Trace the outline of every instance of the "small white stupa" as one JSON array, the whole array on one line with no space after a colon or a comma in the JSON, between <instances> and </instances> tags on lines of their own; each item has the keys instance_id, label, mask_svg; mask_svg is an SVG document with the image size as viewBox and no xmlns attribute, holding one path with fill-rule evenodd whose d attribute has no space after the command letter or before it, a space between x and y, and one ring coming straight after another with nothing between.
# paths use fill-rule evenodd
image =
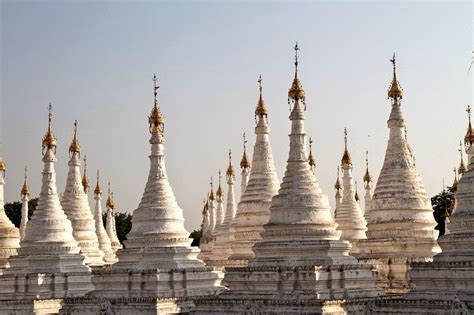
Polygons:
<instances>
[{"instance_id":1,"label":"small white stupa","mask_svg":"<svg viewBox=\"0 0 474 315\"><path fill-rule=\"evenodd\" d=\"M108 184L108 197L106 201L106 231L111 243L112 250L116 253L118 249L124 248L118 238L116 230L115 213L115 203L113 193L110 187L110 181Z\"/></svg>"},{"instance_id":2,"label":"small white stupa","mask_svg":"<svg viewBox=\"0 0 474 315\"><path fill-rule=\"evenodd\" d=\"M19 230L20 230L20 239L22 240L25 238L28 219L29 205L28 205L30 193L29 187L27 181L27 169L25 166L25 173L24 182L21 191L21 199L22 203L21 214L21 218Z\"/></svg>"}]
</instances>

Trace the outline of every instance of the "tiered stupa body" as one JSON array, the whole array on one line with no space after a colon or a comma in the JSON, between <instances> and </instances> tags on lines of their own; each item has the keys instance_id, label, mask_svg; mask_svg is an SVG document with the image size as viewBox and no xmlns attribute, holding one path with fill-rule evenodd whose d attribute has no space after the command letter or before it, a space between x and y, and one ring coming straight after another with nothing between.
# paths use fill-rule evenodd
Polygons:
<instances>
[{"instance_id":1,"label":"tiered stupa body","mask_svg":"<svg viewBox=\"0 0 474 315\"><path fill-rule=\"evenodd\" d=\"M104 253L104 262L107 264L116 263L117 259L115 252L112 247L110 239L104 226L103 219L101 202L102 198L102 191L99 184L99 171L97 171L97 182L96 186L94 190L94 194L95 206L94 211L95 227L97 236L99 243L99 247Z\"/></svg>"},{"instance_id":2,"label":"tiered stupa body","mask_svg":"<svg viewBox=\"0 0 474 315\"><path fill-rule=\"evenodd\" d=\"M20 246L20 236L19 229L17 229L7 216L5 212L4 205L4 192L6 164L4 162L2 157L0 155L0 275L3 271L3 270L9 267L8 257L9 257L17 254L17 250Z\"/></svg>"},{"instance_id":3,"label":"tiered stupa body","mask_svg":"<svg viewBox=\"0 0 474 315\"><path fill-rule=\"evenodd\" d=\"M222 275L198 259L199 249L191 246L191 240L184 226L183 211L178 205L167 176L164 151L164 119L158 107L156 96L157 87L155 85L155 102L149 118L151 153L149 157L151 162L149 174L144 193L138 208L133 212L132 228L127 237L124 248L117 251L118 261L108 270L93 270L95 289L87 299L67 300L68 304L64 312L81 312L81 314L97 314L101 309L100 303L105 299L109 301L108 308L111 312L123 314L174 312L185 311L193 306L192 298L214 293L218 290Z\"/></svg>"},{"instance_id":4,"label":"tiered stupa body","mask_svg":"<svg viewBox=\"0 0 474 315\"><path fill-rule=\"evenodd\" d=\"M439 237L438 241L442 252L433 257L433 262L421 262L412 264L412 270L410 270L410 276L416 288L401 298L395 299L385 299L371 303L369 310L375 314L457 314L461 315L474 314L474 186L474 160L468 164L467 170L459 181L456 194L456 208L451 217L448 225L450 233ZM474 145L474 134L466 135L467 151Z\"/></svg>"},{"instance_id":5,"label":"tiered stupa body","mask_svg":"<svg viewBox=\"0 0 474 315\"><path fill-rule=\"evenodd\" d=\"M21 214L21 218L19 230L20 232L20 240L24 239L26 234L26 230L28 219L29 206L28 206L30 191L27 182L27 170L25 166L25 178L24 183L21 190L21 199L22 203Z\"/></svg>"},{"instance_id":6,"label":"tiered stupa body","mask_svg":"<svg viewBox=\"0 0 474 315\"><path fill-rule=\"evenodd\" d=\"M347 131L345 128L345 147L343 156L341 160L343 191L342 201L340 203L337 207L337 212L335 216L335 220L338 225L337 230L341 231L341 240L349 241L352 245L350 253L355 254L359 252L357 245L358 241L362 239L366 239L365 231L367 230L367 223L364 218L359 203L355 198L356 194L355 188L352 175L352 167L353 169L352 161L347 146Z\"/></svg>"},{"instance_id":7,"label":"tiered stupa body","mask_svg":"<svg viewBox=\"0 0 474 315\"><path fill-rule=\"evenodd\" d=\"M113 193L110 189L110 182L108 185L108 197L106 203L106 231L111 243L112 250L116 253L119 249L123 248L123 247L117 235L116 229L115 216L115 203L113 197Z\"/></svg>"},{"instance_id":8,"label":"tiered stupa body","mask_svg":"<svg viewBox=\"0 0 474 315\"><path fill-rule=\"evenodd\" d=\"M394 77L388 94L392 101L392 108L388 123L390 133L384 163L380 173L370 206L370 211L367 217L368 223L367 240L360 241L358 245L360 250L359 260L372 265L376 265L379 272L380 284L387 293L402 293L408 291L411 287L408 274L409 264L413 262L431 261L433 256L440 250L436 240L438 232L433 229L436 225L430 200L415 168L413 156L407 144L404 129L406 124L401 111L401 100L403 93L396 76L395 69L395 60L391 59L394 65Z\"/></svg>"},{"instance_id":9,"label":"tiered stupa body","mask_svg":"<svg viewBox=\"0 0 474 315\"><path fill-rule=\"evenodd\" d=\"M248 267L232 267L226 268L225 282L230 290L219 295L215 299L209 298L197 301L199 314L222 313L274 314L278 313L293 314L309 313L316 314L355 312L360 310L368 299L378 296L382 291L375 288L376 275L371 267L359 265L354 257L348 255L350 247L348 243L339 240L340 232L336 230L336 225L331 215L327 196L323 194L307 160L304 125L304 91L296 75L289 93L293 106L290 117L291 122L290 149L287 167L278 195L273 197L270 210L270 220L264 227L261 240L257 241L254 246L255 257L250 260Z\"/></svg>"},{"instance_id":10,"label":"tiered stupa body","mask_svg":"<svg viewBox=\"0 0 474 315\"><path fill-rule=\"evenodd\" d=\"M257 123L255 128L256 140L253 151L252 166L248 183L239 203L235 219L230 228L230 247L232 253L229 258L229 265L239 266L247 264L248 260L255 256L251 248L257 240L261 239L260 233L263 231L263 226L268 222L270 215L269 209L271 204L272 197L277 194L279 186L279 181L275 169L269 136L270 130L268 123L268 109L263 99L262 92L261 77L259 81L260 94L255 113ZM249 165L245 149L241 165L242 170L249 169Z\"/></svg>"},{"instance_id":11,"label":"tiered stupa body","mask_svg":"<svg viewBox=\"0 0 474 315\"><path fill-rule=\"evenodd\" d=\"M66 186L62 196L61 205L68 218L71 222L73 230L73 235L81 250L81 252L85 257L85 264L92 266L100 266L104 264L104 253L99 248L99 244L96 232L95 221L89 205L88 197L84 190L80 167L80 146L77 137L77 122L76 120L73 140L69 148L70 159L68 163L69 169L67 177Z\"/></svg>"},{"instance_id":12,"label":"tiered stupa body","mask_svg":"<svg viewBox=\"0 0 474 315\"><path fill-rule=\"evenodd\" d=\"M84 257L80 252L80 248L73 236L72 226L62 208L58 197L56 184L55 161L56 140L51 130L51 107L50 109L48 132L43 140L43 158L44 168L42 174L42 184L37 207L31 219L27 224L26 235L16 256L10 257L10 267L0 279L0 303L0 309L18 312L41 312L38 308L44 307L52 312L50 307L57 307L54 312L57 312L61 298L81 296L94 289L91 282L90 268L84 264ZM49 300L52 305L47 305Z\"/></svg>"},{"instance_id":13,"label":"tiered stupa body","mask_svg":"<svg viewBox=\"0 0 474 315\"><path fill-rule=\"evenodd\" d=\"M235 176L231 160L231 153L229 150L229 164L226 173L226 177L228 186L226 210L224 221L216 232L215 242L213 246L211 254L206 262L207 265L219 267L228 266L229 262L228 258L231 254L231 250L229 245L230 239L230 227L233 221L236 210L234 191L234 186Z\"/></svg>"}]
</instances>

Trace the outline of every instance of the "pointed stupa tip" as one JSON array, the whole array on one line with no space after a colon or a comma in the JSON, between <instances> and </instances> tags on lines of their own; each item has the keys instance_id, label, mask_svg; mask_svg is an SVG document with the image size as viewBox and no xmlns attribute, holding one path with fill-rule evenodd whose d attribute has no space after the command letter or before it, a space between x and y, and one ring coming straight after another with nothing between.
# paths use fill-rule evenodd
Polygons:
<instances>
[{"instance_id":1,"label":"pointed stupa tip","mask_svg":"<svg viewBox=\"0 0 474 315\"><path fill-rule=\"evenodd\" d=\"M337 170L337 177L336 182L334 186L335 190L339 191L342 187L341 183L340 182L340 178L339 176L340 172L340 168L338 165Z\"/></svg>"},{"instance_id":2,"label":"pointed stupa tip","mask_svg":"<svg viewBox=\"0 0 474 315\"><path fill-rule=\"evenodd\" d=\"M213 190L214 192L213 185L213 179L211 176L210 183L210 188L209 199L210 201L214 201L215 199L214 194Z\"/></svg>"},{"instance_id":3,"label":"pointed stupa tip","mask_svg":"<svg viewBox=\"0 0 474 315\"><path fill-rule=\"evenodd\" d=\"M87 173L87 158L85 154L84 157L84 171L82 179L82 183L85 194L86 193L89 191L90 185L89 178L88 180Z\"/></svg>"},{"instance_id":4,"label":"pointed stupa tip","mask_svg":"<svg viewBox=\"0 0 474 315\"><path fill-rule=\"evenodd\" d=\"M368 156L368 152L366 149L366 169L363 179L365 183L370 183L372 180L371 176L369 172Z\"/></svg>"},{"instance_id":5,"label":"pointed stupa tip","mask_svg":"<svg viewBox=\"0 0 474 315\"><path fill-rule=\"evenodd\" d=\"M202 213L204 216L208 214L209 207L208 196L204 199L204 204Z\"/></svg>"},{"instance_id":6,"label":"pointed stupa tip","mask_svg":"<svg viewBox=\"0 0 474 315\"><path fill-rule=\"evenodd\" d=\"M466 109L466 111L468 115L468 126L466 134L464 140L465 145L470 147L471 146L473 145L474 141L474 133L472 128L471 119L471 107L469 104Z\"/></svg>"},{"instance_id":7,"label":"pointed stupa tip","mask_svg":"<svg viewBox=\"0 0 474 315\"><path fill-rule=\"evenodd\" d=\"M106 207L111 209L114 210L115 208L115 204L113 198L113 192L111 190L110 186L110 182L108 182L108 197L106 203Z\"/></svg>"},{"instance_id":8,"label":"pointed stupa tip","mask_svg":"<svg viewBox=\"0 0 474 315\"><path fill-rule=\"evenodd\" d=\"M0 156L0 172L4 174L2 175L5 175L6 168L6 164L3 159L4 158Z\"/></svg>"},{"instance_id":9,"label":"pointed stupa tip","mask_svg":"<svg viewBox=\"0 0 474 315\"><path fill-rule=\"evenodd\" d=\"M403 90L398 80L397 81L396 70L396 61L395 54L394 52L393 57L390 61L393 65L393 77L390 88L388 91L388 98L390 98L394 100L401 99L403 98Z\"/></svg>"},{"instance_id":10,"label":"pointed stupa tip","mask_svg":"<svg viewBox=\"0 0 474 315\"><path fill-rule=\"evenodd\" d=\"M258 81L257 80L259 87L259 98L255 111L255 116L262 117L267 117L268 113L268 109L263 99L262 92L262 78L260 74Z\"/></svg>"},{"instance_id":11,"label":"pointed stupa tip","mask_svg":"<svg viewBox=\"0 0 474 315\"><path fill-rule=\"evenodd\" d=\"M345 147L343 155L341 161L341 165L351 165L352 163L351 157L348 150L347 145L347 136L348 134L346 126L344 129L344 141Z\"/></svg>"},{"instance_id":12,"label":"pointed stupa tip","mask_svg":"<svg viewBox=\"0 0 474 315\"><path fill-rule=\"evenodd\" d=\"M218 188L216 192L216 196L218 197L222 197L223 195L223 191L221 186L221 182L222 176L221 171L220 169L218 173L219 175L219 183Z\"/></svg>"},{"instance_id":13,"label":"pointed stupa tip","mask_svg":"<svg viewBox=\"0 0 474 315\"><path fill-rule=\"evenodd\" d=\"M454 174L454 180L452 186L453 189L457 189L458 184L457 171L456 167L455 166L453 170Z\"/></svg>"},{"instance_id":14,"label":"pointed stupa tip","mask_svg":"<svg viewBox=\"0 0 474 315\"><path fill-rule=\"evenodd\" d=\"M250 168L250 165L246 151L246 144L247 142L245 132L243 134L243 153L242 158L240 162L240 166L243 170L244 169Z\"/></svg>"},{"instance_id":15,"label":"pointed stupa tip","mask_svg":"<svg viewBox=\"0 0 474 315\"><path fill-rule=\"evenodd\" d=\"M228 167L226 171L226 174L227 178L231 178L229 177L235 178L235 175L234 170L232 164L232 156L231 149L229 149L229 162Z\"/></svg>"},{"instance_id":16,"label":"pointed stupa tip","mask_svg":"<svg viewBox=\"0 0 474 315\"><path fill-rule=\"evenodd\" d=\"M305 92L300 81L299 82L298 73L298 53L299 49L297 41L294 47L295 55L295 63L294 61L295 68L295 72L293 81L291 86L288 92L288 103L292 102L291 101L295 102L301 100L303 103L305 100Z\"/></svg>"},{"instance_id":17,"label":"pointed stupa tip","mask_svg":"<svg viewBox=\"0 0 474 315\"><path fill-rule=\"evenodd\" d=\"M315 159L312 153L312 145L313 141L311 137L309 139L309 151L308 162L311 167L315 167L316 163L315 164Z\"/></svg>"},{"instance_id":18,"label":"pointed stupa tip","mask_svg":"<svg viewBox=\"0 0 474 315\"><path fill-rule=\"evenodd\" d=\"M355 193L354 197L357 202L361 201L360 200L358 193L357 185L357 181L355 181Z\"/></svg>"},{"instance_id":19,"label":"pointed stupa tip","mask_svg":"<svg viewBox=\"0 0 474 315\"><path fill-rule=\"evenodd\" d=\"M94 190L94 194L97 195L102 194L102 191L100 187L99 172L99 170L97 170L96 179L96 186Z\"/></svg>"},{"instance_id":20,"label":"pointed stupa tip","mask_svg":"<svg viewBox=\"0 0 474 315\"><path fill-rule=\"evenodd\" d=\"M463 154L463 149L461 140L459 144L460 146L460 147L458 151L460 152L460 164L458 168L458 173L461 177L466 171L466 167L464 163Z\"/></svg>"},{"instance_id":21,"label":"pointed stupa tip","mask_svg":"<svg viewBox=\"0 0 474 315\"><path fill-rule=\"evenodd\" d=\"M45 135L42 140L42 147L43 153L47 151L49 149L56 150L57 142L57 141L52 130L52 105L53 104L49 103L48 112L48 129Z\"/></svg>"},{"instance_id":22,"label":"pointed stupa tip","mask_svg":"<svg viewBox=\"0 0 474 315\"><path fill-rule=\"evenodd\" d=\"M159 134L163 136L164 130L164 117L161 112L158 105L157 96L159 86L157 86L157 78L155 73L153 78L154 84L154 104L151 112L149 116L148 117L149 126L149 130L151 134Z\"/></svg>"},{"instance_id":23,"label":"pointed stupa tip","mask_svg":"<svg viewBox=\"0 0 474 315\"><path fill-rule=\"evenodd\" d=\"M80 153L80 146L79 142L77 138L77 128L78 124L77 120L75 120L74 125L74 133L72 141L69 147L69 152L72 156L73 153Z\"/></svg>"},{"instance_id":24,"label":"pointed stupa tip","mask_svg":"<svg viewBox=\"0 0 474 315\"><path fill-rule=\"evenodd\" d=\"M24 174L24 182L21 191L21 196L29 196L30 194L29 185L28 187L27 180L27 167L25 167Z\"/></svg>"}]
</instances>

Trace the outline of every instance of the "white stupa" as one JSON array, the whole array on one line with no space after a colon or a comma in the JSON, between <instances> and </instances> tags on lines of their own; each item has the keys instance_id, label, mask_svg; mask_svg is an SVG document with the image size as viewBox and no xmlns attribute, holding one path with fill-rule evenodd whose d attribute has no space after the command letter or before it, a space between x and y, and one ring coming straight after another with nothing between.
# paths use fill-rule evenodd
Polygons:
<instances>
[{"instance_id":1,"label":"white stupa","mask_svg":"<svg viewBox=\"0 0 474 315\"><path fill-rule=\"evenodd\" d=\"M113 193L110 187L110 181L108 184L108 197L106 201L106 231L111 243L112 250L116 253L118 249L124 248L123 247L117 235L115 219L115 202L113 197Z\"/></svg>"},{"instance_id":2,"label":"white stupa","mask_svg":"<svg viewBox=\"0 0 474 315\"><path fill-rule=\"evenodd\" d=\"M279 186L279 182L274 165L271 146L269 139L270 129L268 123L268 109L263 99L262 92L262 81L260 76L258 81L260 94L255 111L256 125L255 129L256 139L253 152L252 165L251 170L248 160L245 148L245 138L244 141L244 152L241 163L242 172L243 174L250 169L250 176L244 192L238 205L237 213L234 221L230 229L230 246L232 253L229 258L229 265L239 266L240 265L246 265L249 259L255 256L251 248L256 241L261 238L260 234L263 230L263 225L268 222L270 215L269 209L272 197L277 193ZM246 179L242 177L242 183Z\"/></svg>"},{"instance_id":3,"label":"white stupa","mask_svg":"<svg viewBox=\"0 0 474 315\"><path fill-rule=\"evenodd\" d=\"M197 301L197 314L223 314L228 313L265 314L317 314L326 313L339 314L357 312L369 298L377 297L382 292L375 287L376 276L371 267L359 265L354 257L348 255L350 244L339 240L340 234L331 215L327 196L322 193L307 158L304 122L305 93L295 70L295 78L288 93L292 107L290 117L291 123L290 148L286 171L277 195L273 197L270 209L270 218L262 233L262 239L257 241L253 247L255 257L249 260L248 267L226 267L225 283L230 289L214 298L210 297Z\"/></svg>"},{"instance_id":4,"label":"white stupa","mask_svg":"<svg viewBox=\"0 0 474 315\"><path fill-rule=\"evenodd\" d=\"M11 220L7 216L5 212L4 205L4 193L5 177L6 165L1 156L0 157L0 275L4 269L8 268L9 266L8 258L13 255L17 255L17 249L19 248L20 238L19 229L15 227Z\"/></svg>"},{"instance_id":5,"label":"white stupa","mask_svg":"<svg viewBox=\"0 0 474 315\"><path fill-rule=\"evenodd\" d=\"M27 183L27 169L25 166L25 176L23 185L20 193L21 195L22 206L21 211L21 218L19 230L20 232L20 239L22 240L25 238L28 219L29 206L28 205L30 193L29 187Z\"/></svg>"},{"instance_id":6,"label":"white stupa","mask_svg":"<svg viewBox=\"0 0 474 315\"><path fill-rule=\"evenodd\" d=\"M415 168L412 151L407 144L405 130L406 124L401 109L401 100L404 95L396 76L395 57L391 60L393 64L393 79L388 94L392 107L388 123L390 133L383 166L379 176L370 206L370 211L367 217L368 223L367 240L359 241L358 246L361 252L358 256L359 260L371 265L376 265L379 274L380 284L387 293L402 293L411 289L408 273L410 263L417 262L431 261L434 254L440 251L436 241L438 232L434 228L436 224L430 202L420 178Z\"/></svg>"},{"instance_id":7,"label":"white stupa","mask_svg":"<svg viewBox=\"0 0 474 315\"><path fill-rule=\"evenodd\" d=\"M60 299L67 297L81 296L93 289L91 281L90 269L84 263L84 257L80 252L80 248L74 238L72 226L62 208L57 194L55 164L56 139L52 131L51 125L52 111L50 106L48 131L42 141L44 168L42 174L42 184L37 207L32 217L28 222L25 237L21 242L21 247L18 251L18 255L9 258L10 267L0 279L0 300L23 300L14 306L9 302L0 305L0 309L21 311L24 306L26 310L32 311L31 307L36 308L36 303L31 300Z\"/></svg>"},{"instance_id":8,"label":"white stupa","mask_svg":"<svg viewBox=\"0 0 474 315\"><path fill-rule=\"evenodd\" d=\"M210 187L210 191L207 196L203 211L203 218L202 235L199 246L200 248L200 252L197 257L207 263L211 258L211 256L215 238L215 199L213 189L213 182L211 176Z\"/></svg>"},{"instance_id":9,"label":"white stupa","mask_svg":"<svg viewBox=\"0 0 474 315\"><path fill-rule=\"evenodd\" d=\"M240 193L241 199L245 192L249 179L250 169L251 171L251 166L248 160L248 158L246 150L246 144L247 142L245 133L243 133L243 138L244 148L242 157L240 162L241 172L241 178Z\"/></svg>"},{"instance_id":10,"label":"white stupa","mask_svg":"<svg viewBox=\"0 0 474 315\"><path fill-rule=\"evenodd\" d=\"M338 206L337 204L337 212L335 216L335 220L338 225L337 230L341 231L341 240L349 241L352 245L350 253L355 254L359 252L357 245L358 241L362 239L366 239L365 231L367 230L367 223L364 218L358 200L356 200L356 191L352 175L353 166L351 157L348 150L347 143L347 130L345 127L344 132L344 140L345 144L343 156L341 160L343 193L342 200Z\"/></svg>"},{"instance_id":11,"label":"white stupa","mask_svg":"<svg viewBox=\"0 0 474 315\"><path fill-rule=\"evenodd\" d=\"M99 170L97 170L97 181L96 186L94 190L94 195L95 205L94 210L95 228L97 236L99 243L99 247L104 253L104 260L105 264L110 264L114 263L118 260L112 247L110 239L104 226L103 220L103 216L101 203L102 197L102 191L100 187L99 180Z\"/></svg>"},{"instance_id":12,"label":"white stupa","mask_svg":"<svg viewBox=\"0 0 474 315\"><path fill-rule=\"evenodd\" d=\"M73 229L73 235L81 250L81 252L85 257L85 264L92 266L100 266L104 264L104 253L99 248L99 242L96 234L95 221L89 205L88 197L84 189L88 189L88 183L87 176L81 177L80 164L80 154L81 148L77 136L77 120L74 124L74 134L73 139L69 147L69 151L70 159L68 163L69 169L65 189L62 196L61 205L68 218L71 222Z\"/></svg>"},{"instance_id":13,"label":"white stupa","mask_svg":"<svg viewBox=\"0 0 474 315\"><path fill-rule=\"evenodd\" d=\"M364 188L365 192L364 197L364 217L367 219L370 209L370 205L372 198L372 178L369 171L368 158L368 151L366 151L366 170L363 178L364 184Z\"/></svg>"}]
</instances>

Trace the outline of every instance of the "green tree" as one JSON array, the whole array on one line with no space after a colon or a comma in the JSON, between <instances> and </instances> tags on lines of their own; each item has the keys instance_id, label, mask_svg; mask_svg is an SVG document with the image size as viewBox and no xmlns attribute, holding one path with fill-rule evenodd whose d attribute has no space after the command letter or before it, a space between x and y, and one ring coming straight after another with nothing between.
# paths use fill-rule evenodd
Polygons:
<instances>
[{"instance_id":1,"label":"green tree","mask_svg":"<svg viewBox=\"0 0 474 315\"><path fill-rule=\"evenodd\" d=\"M199 246L200 244L200 240L202 236L202 228L195 230L192 232L191 232L189 237L193 239L191 246Z\"/></svg>"},{"instance_id":2,"label":"green tree","mask_svg":"<svg viewBox=\"0 0 474 315\"><path fill-rule=\"evenodd\" d=\"M454 197L457 187L447 187L447 188L431 198L432 205L434 212L433 214L436 221L438 223L435 229L439 230L439 234L440 236L445 234L446 218L450 216L454 208Z\"/></svg>"},{"instance_id":3,"label":"green tree","mask_svg":"<svg viewBox=\"0 0 474 315\"><path fill-rule=\"evenodd\" d=\"M21 214L22 202L20 201L14 201L16 202L6 203L4 206L5 212L8 217L17 228L20 226L21 220ZM34 212L36 208L38 202L38 198L32 198L34 199L29 200L28 204L29 208L28 215L28 219L30 219Z\"/></svg>"}]
</instances>

